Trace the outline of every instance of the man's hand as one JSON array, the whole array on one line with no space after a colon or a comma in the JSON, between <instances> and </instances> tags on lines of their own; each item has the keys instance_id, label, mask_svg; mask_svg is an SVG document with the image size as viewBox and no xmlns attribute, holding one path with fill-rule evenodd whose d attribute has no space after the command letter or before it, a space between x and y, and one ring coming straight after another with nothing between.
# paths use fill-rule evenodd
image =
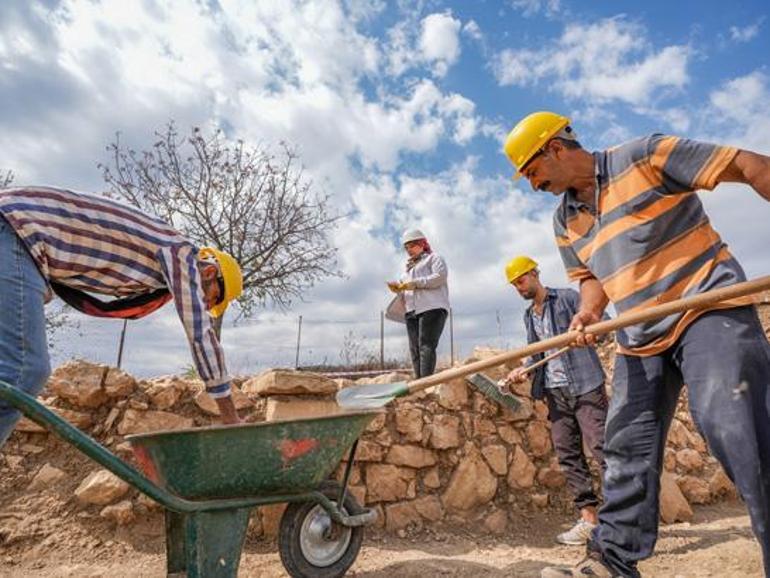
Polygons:
<instances>
[{"instance_id":1,"label":"man's hand","mask_svg":"<svg viewBox=\"0 0 770 578\"><path fill-rule=\"evenodd\" d=\"M582 334L576 338L575 344L579 346L592 346L596 344L597 340L597 335L582 333L586 327L600 321L602 317L594 312L586 310L580 310L574 316L569 327L569 331L578 331Z\"/></svg>"},{"instance_id":2,"label":"man's hand","mask_svg":"<svg viewBox=\"0 0 770 578\"><path fill-rule=\"evenodd\" d=\"M215 398L215 400L219 409L221 419L224 424L235 424L242 423L238 416L237 411L233 402L232 396L220 398Z\"/></svg>"},{"instance_id":3,"label":"man's hand","mask_svg":"<svg viewBox=\"0 0 770 578\"><path fill-rule=\"evenodd\" d=\"M506 378L507 381L511 383L521 383L525 382L527 378L528 368L524 366L520 366L511 371Z\"/></svg>"},{"instance_id":4,"label":"man's hand","mask_svg":"<svg viewBox=\"0 0 770 578\"><path fill-rule=\"evenodd\" d=\"M390 291L397 294L397 293L401 292L401 286L400 282L396 281L389 281L388 280L387 285Z\"/></svg>"}]
</instances>

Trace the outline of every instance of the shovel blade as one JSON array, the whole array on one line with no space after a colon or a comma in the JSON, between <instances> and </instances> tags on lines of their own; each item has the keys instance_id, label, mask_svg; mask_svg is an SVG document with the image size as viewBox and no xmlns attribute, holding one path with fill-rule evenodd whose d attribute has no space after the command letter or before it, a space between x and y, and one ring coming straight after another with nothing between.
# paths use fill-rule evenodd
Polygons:
<instances>
[{"instance_id":1,"label":"shovel blade","mask_svg":"<svg viewBox=\"0 0 770 578\"><path fill-rule=\"evenodd\" d=\"M373 409L383 407L395 398L408 394L407 382L396 382L398 383L380 384L370 384L348 387L339 391L336 396L337 404L341 407L348 409Z\"/></svg>"}]
</instances>

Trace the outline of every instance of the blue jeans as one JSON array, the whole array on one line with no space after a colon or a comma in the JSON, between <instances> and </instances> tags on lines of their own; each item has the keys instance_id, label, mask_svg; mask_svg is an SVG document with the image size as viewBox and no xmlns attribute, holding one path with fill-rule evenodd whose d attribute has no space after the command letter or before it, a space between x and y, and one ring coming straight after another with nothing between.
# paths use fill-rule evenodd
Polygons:
<instances>
[{"instance_id":1,"label":"blue jeans","mask_svg":"<svg viewBox=\"0 0 770 578\"><path fill-rule=\"evenodd\" d=\"M637 562L652 555L657 538L659 511L659 483L667 433L683 383L688 385L690 411L698 429L745 501L756 537L762 550L766 575L770 576L770 365L770 347L754 307L741 307L705 313L690 325L676 343L663 353L648 357L616 356L613 393L608 414L604 453L607 467L604 479L604 504L599 512L599 523L588 549L601 552L604 562L623 576L638 576Z\"/></svg>"},{"instance_id":2,"label":"blue jeans","mask_svg":"<svg viewBox=\"0 0 770 578\"><path fill-rule=\"evenodd\" d=\"M35 396L42 390L50 373L50 365L48 353L44 307L47 285L38 268L19 237L5 219L0 216L0 380ZM20 413L0 399L0 448L4 445L20 418Z\"/></svg>"}]
</instances>

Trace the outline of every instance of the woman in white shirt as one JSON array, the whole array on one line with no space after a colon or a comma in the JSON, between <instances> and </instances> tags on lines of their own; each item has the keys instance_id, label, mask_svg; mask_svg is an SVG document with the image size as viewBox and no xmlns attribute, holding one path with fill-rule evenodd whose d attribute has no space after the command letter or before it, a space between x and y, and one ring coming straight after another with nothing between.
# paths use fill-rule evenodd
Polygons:
<instances>
[{"instance_id":1,"label":"woman in white shirt","mask_svg":"<svg viewBox=\"0 0 770 578\"><path fill-rule=\"evenodd\" d=\"M425 236L421 231L414 229L405 232L401 240L408 255L405 272L398 281L388 282L388 287L398 294L389 306L387 315L389 319L406 323L413 368L416 378L424 377L434 373L436 364L436 351L449 309L448 287L447 282L448 272L446 264L442 257L433 252Z\"/></svg>"}]
</instances>

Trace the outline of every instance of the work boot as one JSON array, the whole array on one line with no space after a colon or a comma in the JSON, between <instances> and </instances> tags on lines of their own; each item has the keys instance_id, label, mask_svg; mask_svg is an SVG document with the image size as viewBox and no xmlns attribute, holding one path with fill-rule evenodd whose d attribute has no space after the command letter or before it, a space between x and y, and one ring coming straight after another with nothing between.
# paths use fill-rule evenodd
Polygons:
<instances>
[{"instance_id":1,"label":"work boot","mask_svg":"<svg viewBox=\"0 0 770 578\"><path fill-rule=\"evenodd\" d=\"M572 568L551 566L543 569L540 574L541 578L584 578L588 577L603 578L619 578L622 576L616 573L602 562L600 553L596 552L591 552L578 564Z\"/></svg>"},{"instance_id":2,"label":"work boot","mask_svg":"<svg viewBox=\"0 0 770 578\"><path fill-rule=\"evenodd\" d=\"M577 522L572 528L556 536L556 542L566 545L585 545L591 537L591 534L596 525L589 522L581 518Z\"/></svg>"}]
</instances>

